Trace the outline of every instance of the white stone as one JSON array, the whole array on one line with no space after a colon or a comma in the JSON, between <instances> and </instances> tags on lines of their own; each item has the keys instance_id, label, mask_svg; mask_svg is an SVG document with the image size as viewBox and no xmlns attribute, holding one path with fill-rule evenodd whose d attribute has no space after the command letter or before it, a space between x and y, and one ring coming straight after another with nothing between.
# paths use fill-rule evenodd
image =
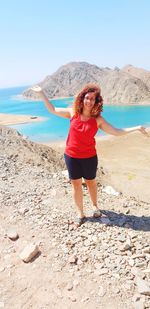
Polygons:
<instances>
[{"instance_id":1,"label":"white stone","mask_svg":"<svg viewBox=\"0 0 150 309\"><path fill-rule=\"evenodd\" d=\"M150 253L150 247L147 247L143 249L142 252L145 253Z\"/></svg>"},{"instance_id":2,"label":"white stone","mask_svg":"<svg viewBox=\"0 0 150 309\"><path fill-rule=\"evenodd\" d=\"M9 229L7 232L7 235L9 239L14 240L18 239L19 236L17 232L15 232L17 231L13 229Z\"/></svg>"},{"instance_id":3,"label":"white stone","mask_svg":"<svg viewBox=\"0 0 150 309\"><path fill-rule=\"evenodd\" d=\"M73 282L73 286L75 287L79 286L79 281L75 279Z\"/></svg>"},{"instance_id":4,"label":"white stone","mask_svg":"<svg viewBox=\"0 0 150 309\"><path fill-rule=\"evenodd\" d=\"M87 302L89 299L88 295L87 297L82 298L81 301L82 302Z\"/></svg>"},{"instance_id":5,"label":"white stone","mask_svg":"<svg viewBox=\"0 0 150 309\"><path fill-rule=\"evenodd\" d=\"M97 274L101 276L102 275L108 274L108 272L109 272L107 268L105 268L97 270Z\"/></svg>"},{"instance_id":6,"label":"white stone","mask_svg":"<svg viewBox=\"0 0 150 309\"><path fill-rule=\"evenodd\" d=\"M70 291L73 289L73 284L72 283L68 283L67 286L67 290Z\"/></svg>"},{"instance_id":7,"label":"white stone","mask_svg":"<svg viewBox=\"0 0 150 309\"><path fill-rule=\"evenodd\" d=\"M104 286L101 286L99 287L98 296L103 297L106 293L106 292L103 287Z\"/></svg>"},{"instance_id":8,"label":"white stone","mask_svg":"<svg viewBox=\"0 0 150 309\"><path fill-rule=\"evenodd\" d=\"M131 273L136 277L142 278L143 279L145 275L142 273L140 269L135 266L131 268Z\"/></svg>"},{"instance_id":9,"label":"white stone","mask_svg":"<svg viewBox=\"0 0 150 309\"><path fill-rule=\"evenodd\" d=\"M68 179L68 170L64 170L61 172L64 177Z\"/></svg>"},{"instance_id":10,"label":"white stone","mask_svg":"<svg viewBox=\"0 0 150 309\"><path fill-rule=\"evenodd\" d=\"M29 209L24 207L21 208L17 211L22 215L24 215L27 211L28 213Z\"/></svg>"},{"instance_id":11,"label":"white stone","mask_svg":"<svg viewBox=\"0 0 150 309\"><path fill-rule=\"evenodd\" d=\"M103 192L104 192L111 195L118 196L119 196L120 193L116 191L115 190L114 188L110 186L107 186L103 188L102 191Z\"/></svg>"},{"instance_id":12,"label":"white stone","mask_svg":"<svg viewBox=\"0 0 150 309\"><path fill-rule=\"evenodd\" d=\"M136 283L138 288L138 292L141 294L145 295L150 296L150 284L149 286L148 282L145 281L138 277L136 279Z\"/></svg>"},{"instance_id":13,"label":"white stone","mask_svg":"<svg viewBox=\"0 0 150 309\"><path fill-rule=\"evenodd\" d=\"M55 197L57 195L57 191L55 189L51 189L50 191L50 195L53 197Z\"/></svg>"},{"instance_id":14,"label":"white stone","mask_svg":"<svg viewBox=\"0 0 150 309\"><path fill-rule=\"evenodd\" d=\"M28 262L32 260L40 251L38 245L34 244L30 243L32 244L27 245L20 254L20 258L25 262Z\"/></svg>"},{"instance_id":15,"label":"white stone","mask_svg":"<svg viewBox=\"0 0 150 309\"><path fill-rule=\"evenodd\" d=\"M75 264L77 261L77 257L73 255L71 256L70 256L68 261L69 261L70 264Z\"/></svg>"},{"instance_id":16,"label":"white stone","mask_svg":"<svg viewBox=\"0 0 150 309\"><path fill-rule=\"evenodd\" d=\"M128 262L130 266L134 266L135 263L133 259L129 259Z\"/></svg>"},{"instance_id":17,"label":"white stone","mask_svg":"<svg viewBox=\"0 0 150 309\"><path fill-rule=\"evenodd\" d=\"M150 273L150 268L148 268L142 271L143 273L148 274Z\"/></svg>"}]
</instances>

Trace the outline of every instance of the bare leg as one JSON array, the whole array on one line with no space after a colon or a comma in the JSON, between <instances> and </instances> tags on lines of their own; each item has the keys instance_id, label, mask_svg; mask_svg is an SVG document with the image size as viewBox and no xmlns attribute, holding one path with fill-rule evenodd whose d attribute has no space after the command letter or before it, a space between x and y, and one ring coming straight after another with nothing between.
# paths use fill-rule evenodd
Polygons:
<instances>
[{"instance_id":1,"label":"bare leg","mask_svg":"<svg viewBox=\"0 0 150 309\"><path fill-rule=\"evenodd\" d=\"M82 183L82 177L81 179L71 180L71 181L73 188L73 196L75 203L77 207L78 215L79 218L84 218L83 205L83 198Z\"/></svg>"},{"instance_id":2,"label":"bare leg","mask_svg":"<svg viewBox=\"0 0 150 309\"><path fill-rule=\"evenodd\" d=\"M96 180L94 179L90 180L86 180L85 178L86 185L87 185L91 200L92 201L93 209L98 208L97 205L97 187Z\"/></svg>"},{"instance_id":3,"label":"bare leg","mask_svg":"<svg viewBox=\"0 0 150 309\"><path fill-rule=\"evenodd\" d=\"M87 185L90 196L92 203L93 210L95 211L95 216L100 216L101 214L99 209L97 205L97 186L96 179L88 180L85 179L86 185ZM97 210L97 214L96 212Z\"/></svg>"}]
</instances>

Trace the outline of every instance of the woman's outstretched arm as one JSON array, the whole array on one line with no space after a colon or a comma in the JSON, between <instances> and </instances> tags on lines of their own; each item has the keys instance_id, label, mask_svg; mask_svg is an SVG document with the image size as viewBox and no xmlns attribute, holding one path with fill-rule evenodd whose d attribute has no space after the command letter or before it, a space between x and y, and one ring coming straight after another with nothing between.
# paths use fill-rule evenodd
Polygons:
<instances>
[{"instance_id":1,"label":"woman's outstretched arm","mask_svg":"<svg viewBox=\"0 0 150 309\"><path fill-rule=\"evenodd\" d=\"M100 117L97 119L98 127L101 129L105 132L112 135L117 136L121 136L135 131L139 131L143 134L148 137L150 137L150 136L146 130L145 127L141 126L132 127L128 128L119 129L114 127L109 123L102 117Z\"/></svg>"},{"instance_id":2,"label":"woman's outstretched arm","mask_svg":"<svg viewBox=\"0 0 150 309\"><path fill-rule=\"evenodd\" d=\"M29 88L33 91L37 93L44 102L46 107L50 113L51 113L64 118L71 118L72 116L72 108L56 108L49 100L40 86L35 86L31 88Z\"/></svg>"}]
</instances>

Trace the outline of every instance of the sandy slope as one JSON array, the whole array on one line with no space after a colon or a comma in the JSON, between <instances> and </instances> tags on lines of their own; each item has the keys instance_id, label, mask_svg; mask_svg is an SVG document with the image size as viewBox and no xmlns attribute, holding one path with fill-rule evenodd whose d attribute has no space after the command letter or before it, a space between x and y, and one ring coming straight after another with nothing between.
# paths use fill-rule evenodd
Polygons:
<instances>
[{"instance_id":1,"label":"sandy slope","mask_svg":"<svg viewBox=\"0 0 150 309\"><path fill-rule=\"evenodd\" d=\"M107 174L107 176L105 180L105 184L111 184L118 190L124 193L128 196L133 196L147 202L150 202L150 192L149 188L150 178L150 138L143 136L141 133L136 132L120 137L116 137L108 136L105 138L101 137L97 137L97 151L99 159L99 166L102 166ZM55 149L63 153L65 146L65 142L61 142L57 143L52 143L48 145L51 146ZM146 130L150 133L150 128Z\"/></svg>"}]
</instances>

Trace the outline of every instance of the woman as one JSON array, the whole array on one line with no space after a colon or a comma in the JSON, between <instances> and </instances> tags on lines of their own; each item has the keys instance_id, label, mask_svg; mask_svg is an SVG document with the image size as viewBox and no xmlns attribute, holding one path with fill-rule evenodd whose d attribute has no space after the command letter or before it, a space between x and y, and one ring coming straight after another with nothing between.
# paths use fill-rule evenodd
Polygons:
<instances>
[{"instance_id":1,"label":"woman","mask_svg":"<svg viewBox=\"0 0 150 309\"><path fill-rule=\"evenodd\" d=\"M103 100L101 96L101 91L99 86L94 84L87 84L76 97L72 107L64 108L55 108L45 95L42 89L38 85L30 89L38 93L45 104L49 112L58 116L70 119L70 128L68 136L64 155L66 164L73 189L73 196L77 209L78 215L75 221L77 227L81 225L84 221L85 215L84 216L83 205L82 178L83 177L88 188L93 208L93 217L101 217L101 212L97 204L97 194L96 173L98 161L95 146L95 136L99 128L109 134L117 136L125 135L134 131L139 131L145 135L149 136L144 127L140 126L123 129L117 129L107 122L101 115L103 107Z\"/></svg>"}]
</instances>

